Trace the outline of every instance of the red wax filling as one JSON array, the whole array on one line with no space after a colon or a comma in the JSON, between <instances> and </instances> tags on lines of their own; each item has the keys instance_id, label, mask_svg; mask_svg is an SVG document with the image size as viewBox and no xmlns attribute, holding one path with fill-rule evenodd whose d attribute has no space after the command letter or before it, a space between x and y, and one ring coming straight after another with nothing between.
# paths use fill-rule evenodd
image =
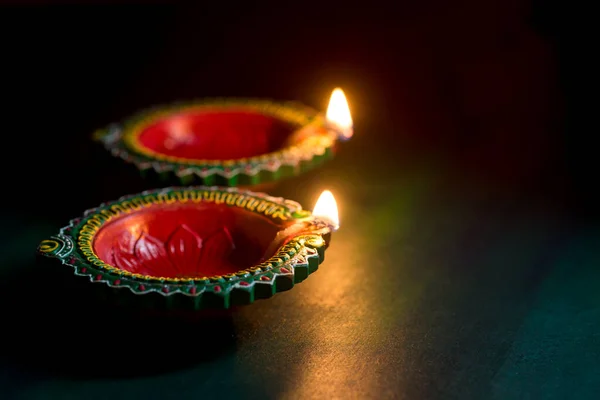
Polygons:
<instances>
[{"instance_id":1,"label":"red wax filling","mask_svg":"<svg viewBox=\"0 0 600 400\"><path fill-rule=\"evenodd\" d=\"M226 160L252 157L275 151L281 148L294 129L292 125L282 120L255 112L239 110L241 111L197 111L180 113L160 120L144 129L139 136L139 142L142 146L155 152L168 156L192 160Z\"/></svg>"},{"instance_id":2,"label":"red wax filling","mask_svg":"<svg viewBox=\"0 0 600 400\"><path fill-rule=\"evenodd\" d=\"M126 215L121 216L101 227L96 236L93 243L94 250L99 258L109 265L134 273L159 277L201 277L227 274L251 267L263 261L263 258L273 256L265 253L282 227L274 223L268 218L240 208L211 204L186 204L157 205Z\"/></svg>"}]
</instances>

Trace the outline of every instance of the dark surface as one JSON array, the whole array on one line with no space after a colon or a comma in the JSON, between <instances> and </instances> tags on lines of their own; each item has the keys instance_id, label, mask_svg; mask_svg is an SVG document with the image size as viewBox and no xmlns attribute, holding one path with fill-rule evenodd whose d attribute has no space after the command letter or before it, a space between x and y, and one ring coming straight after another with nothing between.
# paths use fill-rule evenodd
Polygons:
<instances>
[{"instance_id":1,"label":"dark surface","mask_svg":"<svg viewBox=\"0 0 600 400\"><path fill-rule=\"evenodd\" d=\"M5 136L17 141L3 148L19 159L4 157L6 190L3 194L0 299L4 344L0 353L0 397L4 399L67 398L393 398L594 399L600 390L600 303L598 294L600 233L594 220L594 153L586 135L591 118L578 90L586 80L585 55L576 50L586 39L564 25L575 22L572 10L557 3L532 4L516 1L397 4L395 9L339 9L340 5L296 4L292 10L276 4L120 7L4 8L0 13L3 46L4 94L12 107L4 110ZM65 292L61 279L33 264L32 253L38 242L85 209L107 200L143 189L145 183L91 156L89 136L94 129L149 105L184 98L211 96L257 96L298 100L323 110L334 86L344 87L352 107L356 134L324 168L278 185L270 191L311 206L322 189L331 189L339 201L342 222L320 270L291 291L242 309L184 320L170 316L134 315L90 303L85 294Z\"/></svg>"}]
</instances>

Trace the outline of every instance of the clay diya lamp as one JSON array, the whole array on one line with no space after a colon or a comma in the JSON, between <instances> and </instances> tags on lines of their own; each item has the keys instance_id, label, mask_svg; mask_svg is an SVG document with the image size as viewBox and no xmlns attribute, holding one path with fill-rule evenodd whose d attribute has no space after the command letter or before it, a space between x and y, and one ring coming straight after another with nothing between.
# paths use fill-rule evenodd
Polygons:
<instances>
[{"instance_id":1,"label":"clay diya lamp","mask_svg":"<svg viewBox=\"0 0 600 400\"><path fill-rule=\"evenodd\" d=\"M248 99L207 99L146 110L120 123L114 124L95 133L94 138L113 155L136 167L145 176L154 176L161 180L185 185L194 184L232 186L256 185L299 174L320 164L333 156L338 142L349 139L353 133L352 120L346 99L341 89L336 89L332 94L326 116L301 104Z\"/></svg>"},{"instance_id":2,"label":"clay diya lamp","mask_svg":"<svg viewBox=\"0 0 600 400\"><path fill-rule=\"evenodd\" d=\"M271 297L276 293L290 289L316 271L322 261L332 233L338 228L336 202L330 192L324 192L312 213L305 210L296 202L236 188L210 187L160 189L124 197L87 211L81 218L74 219L57 234L41 242L37 249L39 255L63 269L69 268L78 276L85 278L108 294L131 298L152 299L152 306L192 310L247 305L258 299Z\"/></svg>"}]
</instances>

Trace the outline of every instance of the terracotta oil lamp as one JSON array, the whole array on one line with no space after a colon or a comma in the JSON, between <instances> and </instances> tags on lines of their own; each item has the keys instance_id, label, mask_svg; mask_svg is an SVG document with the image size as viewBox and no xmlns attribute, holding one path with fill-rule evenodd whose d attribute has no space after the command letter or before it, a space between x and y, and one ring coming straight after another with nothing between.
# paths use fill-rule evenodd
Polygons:
<instances>
[{"instance_id":1,"label":"terracotta oil lamp","mask_svg":"<svg viewBox=\"0 0 600 400\"><path fill-rule=\"evenodd\" d=\"M251 99L208 99L145 110L119 123L113 124L95 133L94 137L110 154L137 168L142 174L155 176L166 182L179 185L201 184L205 185L238 186L256 185L300 174L319 165L333 156L338 142L348 140L353 134L352 120L346 97L340 88L333 90L326 115L298 103Z\"/></svg>"},{"instance_id":2,"label":"terracotta oil lamp","mask_svg":"<svg viewBox=\"0 0 600 400\"><path fill-rule=\"evenodd\" d=\"M325 191L317 203L313 213L305 210L296 202L236 188L198 186L186 188L177 187L148 191L118 199L85 212L81 218L74 219L57 234L40 243L36 252L44 259L72 269L75 275L105 286L107 291L123 296L154 294L153 300L158 293L168 307L197 310L205 308L227 308L237 305L247 305L258 299L271 297L276 293L290 289L316 271L322 261L332 233L339 225L336 202L330 192Z\"/></svg>"}]
</instances>

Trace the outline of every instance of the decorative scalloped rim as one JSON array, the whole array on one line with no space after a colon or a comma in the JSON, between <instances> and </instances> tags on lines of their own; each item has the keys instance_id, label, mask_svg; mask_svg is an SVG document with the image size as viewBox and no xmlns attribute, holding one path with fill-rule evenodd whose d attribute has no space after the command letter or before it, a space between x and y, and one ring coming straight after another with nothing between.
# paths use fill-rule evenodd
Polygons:
<instances>
[{"instance_id":1,"label":"decorative scalloped rim","mask_svg":"<svg viewBox=\"0 0 600 400\"><path fill-rule=\"evenodd\" d=\"M38 254L58 260L63 264L73 268L75 275L87 277L91 282L102 282L112 288L120 289L126 288L135 294L159 293L166 297L179 294L195 299L194 308L202 308L202 294L211 293L221 298L222 306L229 307L231 295L237 292L244 300L239 304L251 304L255 298L269 297L277 292L286 290L305 279L309 274L315 271L323 260L326 246L324 236L331 233L331 227L324 221L313 217L296 202L235 188L198 186L189 188L175 187L145 191L139 194L124 196L115 201L104 203L97 207L86 211L82 217L71 220L68 225L60 229L59 233L41 242L37 250ZM309 223L309 233L297 236L280 248L270 259L251 268L232 274L194 279L164 278L134 274L109 266L100 260L85 254L81 246L85 241L81 234L81 229L92 221L96 223L104 218L104 223L108 220L106 211L112 209L117 215L132 212L142 207L154 204L193 201L214 201L240 207L229 202L235 203L242 197L267 202L273 206L283 208L284 219L306 219ZM215 193L207 200L205 193ZM282 279L286 280L282 286Z\"/></svg>"},{"instance_id":2,"label":"decorative scalloped rim","mask_svg":"<svg viewBox=\"0 0 600 400\"><path fill-rule=\"evenodd\" d=\"M333 151L338 135L326 127L325 121L321 114L306 106L291 102L279 103L267 100L251 99L204 99L167 106L160 106L140 112L121 123L113 124L95 133L94 138L102 143L111 154L133 164L141 171L153 170L158 174L171 174L184 183L195 177L200 178L204 184L212 183L217 176L224 178L227 185L236 186L239 177L247 178L248 183L256 184L264 180L276 180L282 167L291 167L296 174L302 166L308 169L333 156ZM328 132L328 135L323 135L277 151L254 157L219 161L211 160L190 160L159 154L139 145L136 138L143 128L161 118L173 113L207 108L212 109L242 108L256 111L277 117L296 125L301 129L313 125ZM260 176L260 172L267 172L265 177Z\"/></svg>"}]
</instances>

